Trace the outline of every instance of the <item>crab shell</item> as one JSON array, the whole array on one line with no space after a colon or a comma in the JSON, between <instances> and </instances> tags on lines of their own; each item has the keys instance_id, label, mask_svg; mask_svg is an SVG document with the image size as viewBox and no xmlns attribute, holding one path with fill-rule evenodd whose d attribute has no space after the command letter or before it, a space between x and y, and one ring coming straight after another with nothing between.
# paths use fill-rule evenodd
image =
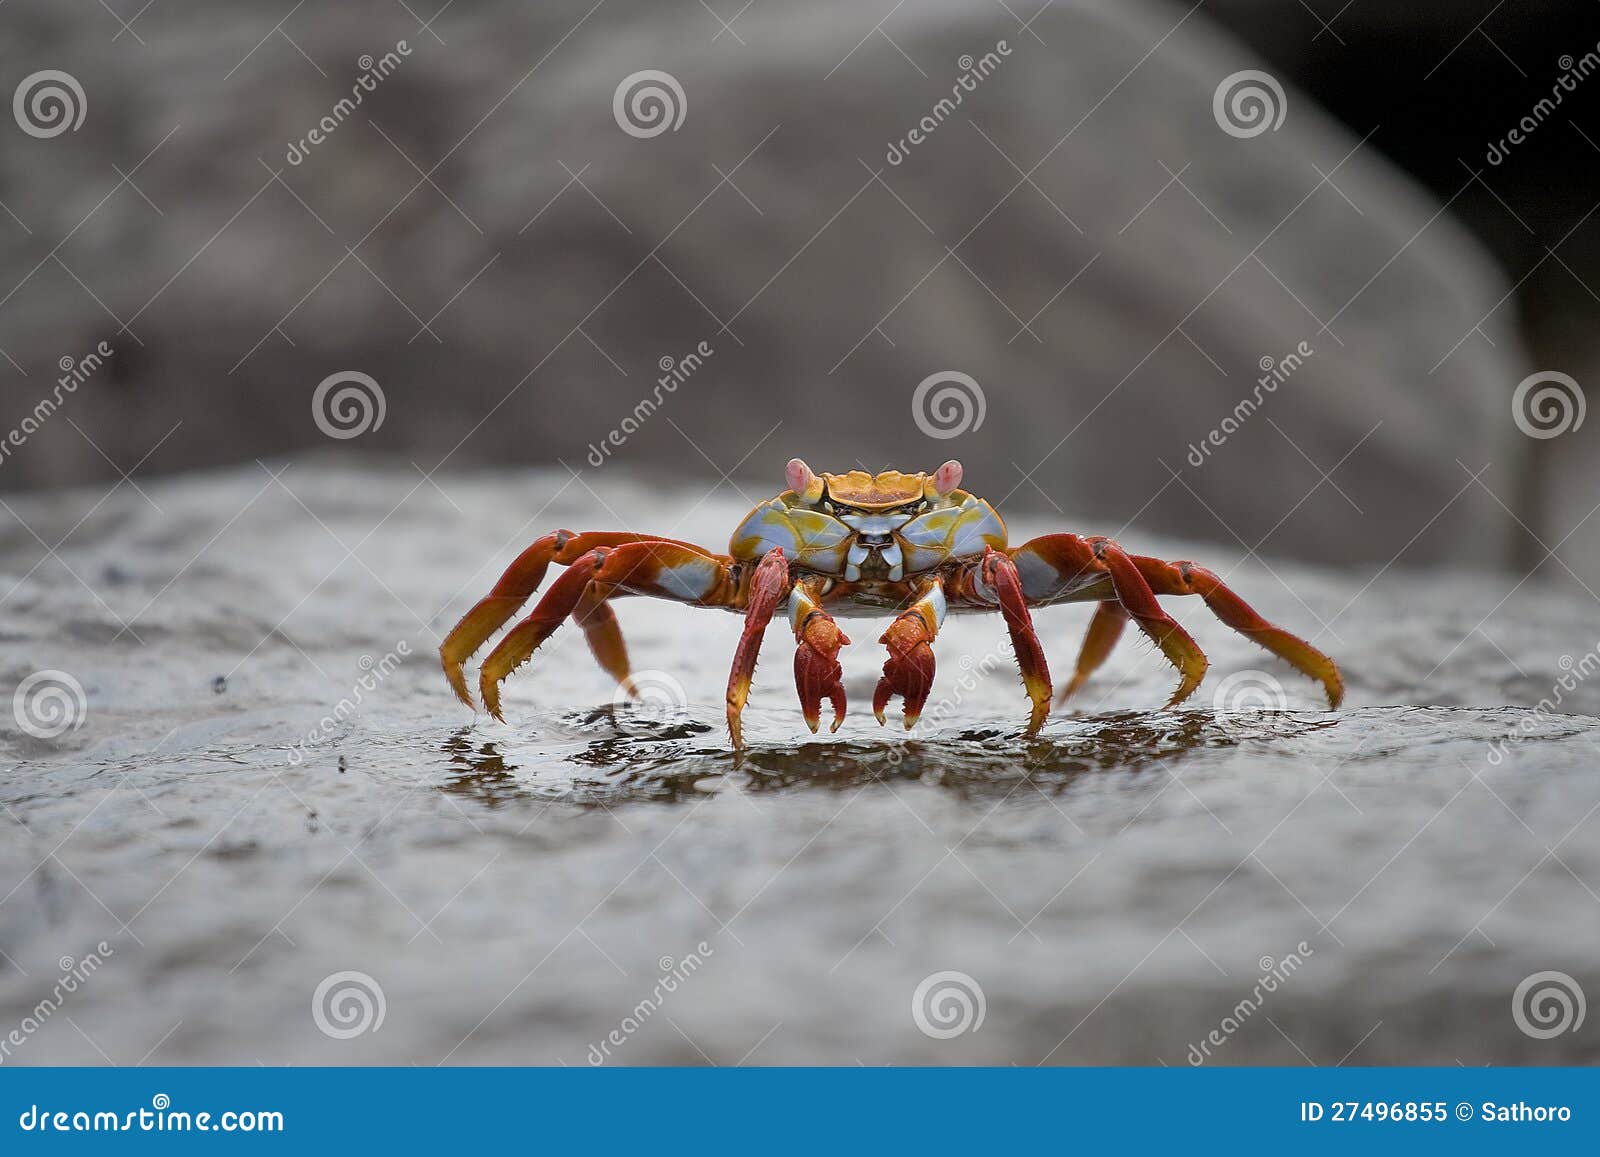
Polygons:
<instances>
[{"instance_id":1,"label":"crab shell","mask_svg":"<svg viewBox=\"0 0 1600 1157\"><path fill-rule=\"evenodd\" d=\"M852 582L860 578L862 564L876 551L892 583L934 570L947 562L981 556L987 547L1004 550L1008 541L1003 521L990 504L958 488L962 470L956 462L947 463L932 474L887 471L874 475L859 470L843 474L814 474L798 458L789 464L790 489L753 509L732 534L729 551L735 559L756 561L778 547L792 566Z\"/></svg>"}]
</instances>

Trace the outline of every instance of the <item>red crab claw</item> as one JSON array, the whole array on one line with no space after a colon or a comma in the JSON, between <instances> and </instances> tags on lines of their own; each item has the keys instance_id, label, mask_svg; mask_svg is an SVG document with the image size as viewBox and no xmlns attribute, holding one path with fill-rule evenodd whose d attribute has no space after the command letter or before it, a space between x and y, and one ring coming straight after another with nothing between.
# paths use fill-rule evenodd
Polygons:
<instances>
[{"instance_id":1,"label":"red crab claw","mask_svg":"<svg viewBox=\"0 0 1600 1157\"><path fill-rule=\"evenodd\" d=\"M805 721L813 734L819 729L821 700L828 697L834 711L830 732L836 732L846 716L846 700L838 654L841 646L851 643L833 619L823 612L814 611L806 619L798 633L794 662L795 679Z\"/></svg>"},{"instance_id":2,"label":"red crab claw","mask_svg":"<svg viewBox=\"0 0 1600 1157\"><path fill-rule=\"evenodd\" d=\"M903 696L904 706L903 720L905 729L910 730L919 719L931 689L935 670L935 662L928 623L920 613L913 611L898 618L879 640L888 647L890 653L874 695L873 710L880 725L885 723L885 709L894 693Z\"/></svg>"}]
</instances>

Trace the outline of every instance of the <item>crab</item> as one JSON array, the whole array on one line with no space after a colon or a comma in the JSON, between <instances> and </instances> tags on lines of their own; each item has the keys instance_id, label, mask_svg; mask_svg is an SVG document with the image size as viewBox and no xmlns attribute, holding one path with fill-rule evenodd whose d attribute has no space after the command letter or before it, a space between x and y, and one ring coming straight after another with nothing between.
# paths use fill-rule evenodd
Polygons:
<instances>
[{"instance_id":1,"label":"crab","mask_svg":"<svg viewBox=\"0 0 1600 1157\"><path fill-rule=\"evenodd\" d=\"M487 712L504 723L500 686L566 619L575 618L600 666L632 695L628 653L610 602L620 596L647 596L743 614L744 624L727 685L725 718L734 748L745 746L741 722L765 629L782 606L795 639L794 676L805 722L816 733L824 698L833 707L832 731L844 721L847 704L838 652L849 643L836 618L894 617L880 640L889 653L872 701L880 725L894 696L902 697L904 727L915 727L929 696L935 672L933 642L947 614L1000 613L1006 625L1030 706L1025 735L1036 735L1051 708L1052 686L1046 659L1032 622L1031 609L1069 602L1096 602L1073 674L1056 702L1067 701L1105 661L1131 618L1179 672L1169 707L1193 695L1209 663L1189 633L1162 608L1156 595L1198 595L1222 622L1321 684L1331 708L1337 708L1345 690L1337 664L1310 643L1265 620L1211 571L1192 563L1130 554L1109 538L1055 532L1009 548L1005 524L991 504L961 489L963 467L952 459L931 473L816 473L798 457L786 465L787 490L753 509L734 531L726 555L690 543L632 532L555 530L528 546L443 640L439 653L448 682L463 703L473 707L463 664L538 591L550 562L566 567L526 618L509 630L481 665L478 690Z\"/></svg>"}]
</instances>

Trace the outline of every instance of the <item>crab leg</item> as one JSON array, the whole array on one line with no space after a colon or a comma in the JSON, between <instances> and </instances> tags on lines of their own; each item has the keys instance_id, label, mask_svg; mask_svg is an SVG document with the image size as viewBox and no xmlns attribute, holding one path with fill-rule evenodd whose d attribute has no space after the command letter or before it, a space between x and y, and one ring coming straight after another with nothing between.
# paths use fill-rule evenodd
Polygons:
<instances>
[{"instance_id":1,"label":"crab leg","mask_svg":"<svg viewBox=\"0 0 1600 1157\"><path fill-rule=\"evenodd\" d=\"M1107 658L1121 635L1129 614L1114 599L1099 602L1084 638L1073 677L1057 698L1057 705L1063 704L1075 694L1089 677Z\"/></svg>"},{"instance_id":2,"label":"crab leg","mask_svg":"<svg viewBox=\"0 0 1600 1157\"><path fill-rule=\"evenodd\" d=\"M787 563L781 548L775 547L765 555L752 577L747 596L745 625L735 653L726 694L726 713L730 736L735 749L743 746L741 717L748 695L764 633L777 607L789 592L790 586Z\"/></svg>"},{"instance_id":3,"label":"crab leg","mask_svg":"<svg viewBox=\"0 0 1600 1157\"><path fill-rule=\"evenodd\" d=\"M503 722L499 699L500 683L528 658L569 617L584 610L585 599L602 601L618 590L710 606L730 606L737 600L737 584L728 561L691 546L663 540L638 540L612 547L596 547L574 561L550 586L531 614L510 630L485 660L480 673L480 692L487 710ZM602 644L596 655L611 674L625 655L620 645L620 631L608 632L603 615L597 627ZM587 614L592 619L594 602L589 603ZM602 593L590 594L591 586Z\"/></svg>"},{"instance_id":4,"label":"crab leg","mask_svg":"<svg viewBox=\"0 0 1600 1157\"><path fill-rule=\"evenodd\" d=\"M947 608L942 581L934 578L922 588L912 606L899 616L879 640L890 652L874 694L873 711L880 725L885 723L885 709L894 693L903 696L903 725L909 731L919 719L931 689L935 671L935 660L932 644L943 621Z\"/></svg>"},{"instance_id":5,"label":"crab leg","mask_svg":"<svg viewBox=\"0 0 1600 1157\"><path fill-rule=\"evenodd\" d=\"M1333 660L1305 640L1268 622L1209 570L1187 561L1169 562L1146 556L1133 556L1132 561L1153 590L1161 594L1183 595L1198 594L1217 618L1247 638L1288 662L1297 670L1322 684L1331 707L1337 708L1342 700L1344 689L1341 673Z\"/></svg>"},{"instance_id":6,"label":"crab leg","mask_svg":"<svg viewBox=\"0 0 1600 1157\"><path fill-rule=\"evenodd\" d=\"M1032 704L1026 733L1031 736L1038 732L1049 710L1052 691L1046 658L1032 623L1018 570L1009 555L987 546L980 572L984 584L995 594L1006 622L1023 682Z\"/></svg>"},{"instance_id":7,"label":"crab leg","mask_svg":"<svg viewBox=\"0 0 1600 1157\"><path fill-rule=\"evenodd\" d=\"M789 614L797 645L794 660L795 681L805 720L813 734L818 730L822 697L827 696L835 714L829 731L837 731L845 717L847 705L838 653L841 647L850 643L831 615L822 609L816 593L808 583L797 583L789 594Z\"/></svg>"},{"instance_id":8,"label":"crab leg","mask_svg":"<svg viewBox=\"0 0 1600 1157\"><path fill-rule=\"evenodd\" d=\"M615 614L609 604L610 590L591 582L584 592L574 613L574 617L583 630L592 655L603 670L612 675L631 698L638 693L632 684L628 651Z\"/></svg>"},{"instance_id":9,"label":"crab leg","mask_svg":"<svg viewBox=\"0 0 1600 1157\"><path fill-rule=\"evenodd\" d=\"M462 666L491 635L509 621L539 586L551 561L567 567L595 548L645 541L658 542L700 551L690 544L628 532L588 532L579 534L563 529L544 535L523 551L506 570L488 595L478 601L446 636L440 647L441 662L450 685L465 705L473 707Z\"/></svg>"},{"instance_id":10,"label":"crab leg","mask_svg":"<svg viewBox=\"0 0 1600 1157\"><path fill-rule=\"evenodd\" d=\"M1171 706L1189 697L1199 684L1208 667L1207 658L1189 634L1160 606L1150 585L1133 560L1112 540L1102 537L1084 538L1071 534L1052 534L1031 540L1012 552L1012 557L1045 564L1048 569L1029 564L1030 586L1026 593L1033 605L1091 598L1104 600L1109 593L1179 671L1180 681L1166 705Z\"/></svg>"}]
</instances>

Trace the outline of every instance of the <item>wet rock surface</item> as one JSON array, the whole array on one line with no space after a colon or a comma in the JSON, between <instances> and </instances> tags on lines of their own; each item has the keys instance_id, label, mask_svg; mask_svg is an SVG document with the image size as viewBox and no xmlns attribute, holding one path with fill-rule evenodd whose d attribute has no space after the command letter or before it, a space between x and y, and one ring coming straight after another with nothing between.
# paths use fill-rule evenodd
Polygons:
<instances>
[{"instance_id":1,"label":"wet rock surface","mask_svg":"<svg viewBox=\"0 0 1600 1157\"><path fill-rule=\"evenodd\" d=\"M6 1063L707 1063L1185 1063L1215 1029L1208 1063L1568 1063L1600 1060L1594 1023L1542 1040L1517 1028L1512 994L1530 974L1558 970L1600 993L1599 685L1589 602L1489 573L1267 566L1127 530L1120 539L1141 552L1202 557L1277 621L1313 636L1343 663L1351 691L1344 711L1326 712L1310 685L1227 630L1191 599L1169 602L1214 661L1194 701L1161 711L1173 678L1158 654L1131 636L1077 703L1030 741L1019 734L1025 706L997 618L952 618L939 642L939 679L918 730L879 729L867 708L882 656L866 621L843 656L852 714L837 735L809 736L792 697L787 631L773 627L747 716L748 754L728 751L721 694L739 622L733 616L629 599L618 611L638 671L684 691L681 709L619 704L575 631L563 630L506 687L507 727L468 713L449 695L432 654L439 637L524 543L548 528L632 525L721 547L746 498L606 476L590 492L563 473L505 472L420 479L414 469L269 464L146 487L18 500L14 509L48 543L85 520L57 558L18 531L5 538L4 687L53 668L82 684L80 725L44 739L0 715L0 1028L30 1019L65 967L106 944L104 964L32 1030ZM962 972L983 992L982 1026L943 1039L920 1030L912 999L926 977ZM312 1009L319 984L353 970L383 990L383 1022L345 1040L322 1031ZM1088 610L1064 607L1037 616L1058 679L1071 665ZM1218 710L1218 690L1249 671L1256 686L1282 685L1283 711ZM1105 529L1091 521L1012 522L1013 539L1056 528Z\"/></svg>"}]
</instances>

